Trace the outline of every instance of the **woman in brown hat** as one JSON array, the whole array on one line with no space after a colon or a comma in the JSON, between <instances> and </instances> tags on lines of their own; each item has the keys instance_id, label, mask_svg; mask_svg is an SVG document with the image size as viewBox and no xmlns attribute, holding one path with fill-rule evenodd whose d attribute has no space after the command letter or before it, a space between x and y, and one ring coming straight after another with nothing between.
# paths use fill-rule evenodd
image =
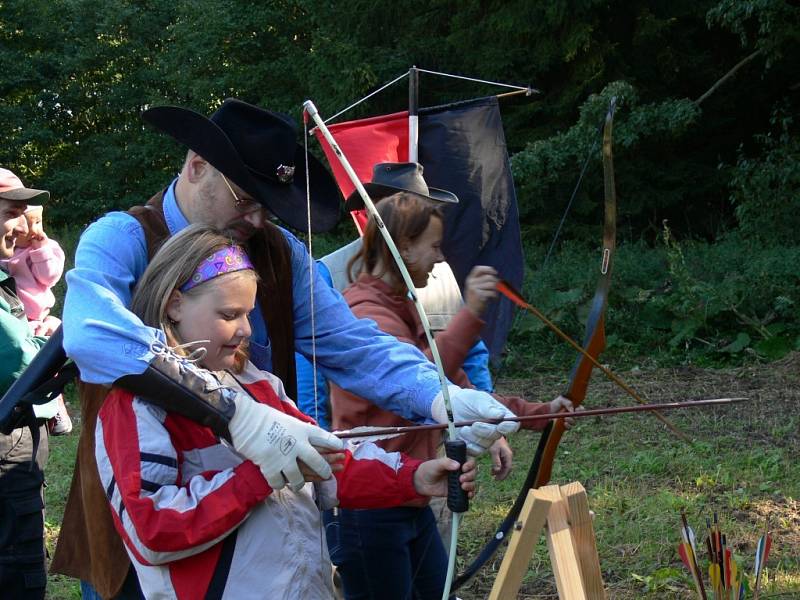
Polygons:
<instances>
[{"instance_id":1,"label":"woman in brown hat","mask_svg":"<svg viewBox=\"0 0 800 600\"><path fill-rule=\"evenodd\" d=\"M338 522L328 528L328 542L333 561L339 567L347 600L367 598L396 599L441 597L446 571L446 553L427 499L418 499L398 508L369 510L339 510ZM377 209L388 231L397 244L415 287L424 287L435 264L444 260L441 250L446 205L459 201L450 192L428 188L422 176L422 167L415 163L387 163L374 166L373 181L364 186L377 203ZM356 317L373 319L381 330L418 348L430 358L431 354L427 338L409 292L374 219L370 219L365 230L362 248L350 261L351 284L342 294ZM496 296L497 274L489 267L477 266L466 279L465 304L444 331L435 336L447 379L462 387L472 387L461 366L483 327L482 315L488 301ZM401 426L410 422L332 384L331 391L334 429L349 429L359 426ZM441 433L424 431L378 442L385 450L402 451L422 460L436 457L442 442ZM523 398L494 396L518 415L572 410L571 401L560 396L549 403L528 403ZM347 200L347 209L360 208L360 197L354 194ZM530 428L543 429L547 422L534 421Z\"/></svg>"}]
</instances>

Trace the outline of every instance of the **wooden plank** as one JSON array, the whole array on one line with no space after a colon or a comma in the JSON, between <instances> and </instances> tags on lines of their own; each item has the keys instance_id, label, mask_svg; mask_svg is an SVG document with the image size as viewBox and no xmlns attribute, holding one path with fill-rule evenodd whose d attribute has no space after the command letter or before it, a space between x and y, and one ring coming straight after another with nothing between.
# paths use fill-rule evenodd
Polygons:
<instances>
[{"instance_id":1,"label":"wooden plank","mask_svg":"<svg viewBox=\"0 0 800 600\"><path fill-rule=\"evenodd\" d=\"M586 600L586 596L570 529L567 502L561 495L559 485L543 486L534 491L535 497L551 501L551 505L547 520L547 540L558 593L561 600Z\"/></svg>"},{"instance_id":2,"label":"wooden plank","mask_svg":"<svg viewBox=\"0 0 800 600\"><path fill-rule=\"evenodd\" d=\"M510 600L516 598L524 576L527 572L529 563L542 530L546 521L551 501L535 497L534 490L530 490L511 535L511 538L496 579L489 596L489 600Z\"/></svg>"},{"instance_id":3,"label":"wooden plank","mask_svg":"<svg viewBox=\"0 0 800 600\"><path fill-rule=\"evenodd\" d=\"M601 572L591 514L589 510L588 499L585 489L580 482L574 482L561 487L561 495L565 498L568 507L570 527L579 565L587 600L605 600L606 596Z\"/></svg>"}]
</instances>

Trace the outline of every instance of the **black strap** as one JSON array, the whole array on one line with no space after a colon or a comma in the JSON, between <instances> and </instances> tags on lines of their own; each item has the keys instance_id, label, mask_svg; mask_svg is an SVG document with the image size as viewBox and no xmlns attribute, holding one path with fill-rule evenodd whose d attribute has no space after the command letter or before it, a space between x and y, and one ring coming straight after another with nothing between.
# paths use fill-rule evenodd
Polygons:
<instances>
[{"instance_id":1,"label":"black strap","mask_svg":"<svg viewBox=\"0 0 800 600\"><path fill-rule=\"evenodd\" d=\"M68 384L79 377L80 373L77 366L74 362L70 362L65 365L50 379L35 389L25 394L21 400L21 403L42 404L50 401L56 398Z\"/></svg>"},{"instance_id":2,"label":"black strap","mask_svg":"<svg viewBox=\"0 0 800 600\"><path fill-rule=\"evenodd\" d=\"M36 463L36 457L40 441L40 427L35 422L28 425L29 429L31 433L32 445L32 454L29 469L30 472L33 472L35 465L38 469L38 465Z\"/></svg>"},{"instance_id":3,"label":"black strap","mask_svg":"<svg viewBox=\"0 0 800 600\"><path fill-rule=\"evenodd\" d=\"M238 527L226 537L222 544L222 548L209 587L205 596L206 600L221 600L224 592L231 566L235 549L238 532Z\"/></svg>"},{"instance_id":4,"label":"black strap","mask_svg":"<svg viewBox=\"0 0 800 600\"><path fill-rule=\"evenodd\" d=\"M35 403L39 404L45 402L39 394L41 390L52 391L56 385L60 385L59 392L68 379L74 376L75 370L67 371L60 379L57 375L67 361L63 348L63 333L61 325L39 351L19 377L6 391L0 399L0 427L3 433L8 434L12 429L26 424L22 421L28 416L25 410L21 411L17 410L18 405L22 405ZM50 385L53 378L57 379L59 383Z\"/></svg>"},{"instance_id":5,"label":"black strap","mask_svg":"<svg viewBox=\"0 0 800 600\"><path fill-rule=\"evenodd\" d=\"M33 429L38 427L41 421L34 416L33 405L44 404L55 399L69 383L79 377L79 371L76 364L71 362L61 368L56 375L38 387L26 393L18 400L1 428L0 433L8 434L15 428L27 426Z\"/></svg>"}]
</instances>

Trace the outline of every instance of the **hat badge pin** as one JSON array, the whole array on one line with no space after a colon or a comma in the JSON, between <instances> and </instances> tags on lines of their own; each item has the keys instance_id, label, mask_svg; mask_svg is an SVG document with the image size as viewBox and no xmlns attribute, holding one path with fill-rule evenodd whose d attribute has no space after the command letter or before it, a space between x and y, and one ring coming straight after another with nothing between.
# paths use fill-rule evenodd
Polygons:
<instances>
[{"instance_id":1,"label":"hat badge pin","mask_svg":"<svg viewBox=\"0 0 800 600\"><path fill-rule=\"evenodd\" d=\"M277 178L280 183L287 184L292 182L295 170L295 166L288 166L280 163L276 169L276 174Z\"/></svg>"}]
</instances>

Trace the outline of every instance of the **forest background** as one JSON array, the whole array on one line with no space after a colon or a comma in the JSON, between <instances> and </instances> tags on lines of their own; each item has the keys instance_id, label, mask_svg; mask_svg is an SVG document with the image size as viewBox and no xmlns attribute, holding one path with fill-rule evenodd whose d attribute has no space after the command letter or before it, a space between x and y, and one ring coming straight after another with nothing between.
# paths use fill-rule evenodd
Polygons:
<instances>
[{"instance_id":1,"label":"forest background","mask_svg":"<svg viewBox=\"0 0 800 600\"><path fill-rule=\"evenodd\" d=\"M800 100L800 8L782 0L645 2L428 0L422 1L353 0L347 3L313 1L177 0L2 0L0 6L0 123L4 124L0 163L18 172L26 183L53 190L46 220L70 239L103 212L140 203L170 180L181 164L183 148L144 127L139 115L148 106L171 103L210 113L227 97L236 97L299 117L301 102L310 97L329 116L412 66L531 86L543 91L539 96L502 100L508 148L517 187L527 266L525 293L559 324L579 336L594 286L602 212L602 172L597 131L610 95L620 98L614 131L620 243L608 318L608 357L628 365L641 363L721 365L779 358L800 346L800 147L796 117ZM540 369L571 360L571 351L531 319L517 320L504 362L515 373L535 361ZM428 106L499 91L495 88L422 75L420 104ZM405 109L406 87L399 84L350 112L345 119ZM587 155L587 170L552 256L542 264ZM345 218L335 233L316 239L318 256L355 236L353 225Z\"/></svg>"}]
</instances>

